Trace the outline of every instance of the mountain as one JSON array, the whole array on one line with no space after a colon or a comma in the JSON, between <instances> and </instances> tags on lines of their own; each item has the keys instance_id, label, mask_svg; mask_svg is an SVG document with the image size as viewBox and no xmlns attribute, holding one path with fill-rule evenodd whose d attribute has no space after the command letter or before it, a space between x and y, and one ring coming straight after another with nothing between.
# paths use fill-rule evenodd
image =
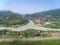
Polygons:
<instances>
[{"instance_id":1,"label":"mountain","mask_svg":"<svg viewBox=\"0 0 60 45\"><path fill-rule=\"evenodd\" d=\"M54 21L60 21L60 9L55 9L51 10L40 12L35 13L31 14L26 14L25 18L28 19L40 19L45 21L49 20L52 21L56 20Z\"/></svg>"},{"instance_id":2,"label":"mountain","mask_svg":"<svg viewBox=\"0 0 60 45\"><path fill-rule=\"evenodd\" d=\"M28 20L22 18L22 15L18 14L19 13L14 13L10 11L0 11L0 26L1 24L4 25L8 25L6 26L13 25L20 25L28 23Z\"/></svg>"}]
</instances>

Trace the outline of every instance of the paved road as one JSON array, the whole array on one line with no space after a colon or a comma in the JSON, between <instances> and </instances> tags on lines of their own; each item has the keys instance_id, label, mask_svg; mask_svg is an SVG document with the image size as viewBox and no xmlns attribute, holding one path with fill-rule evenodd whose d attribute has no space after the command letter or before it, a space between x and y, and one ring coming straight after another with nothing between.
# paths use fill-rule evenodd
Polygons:
<instances>
[{"instance_id":1,"label":"paved road","mask_svg":"<svg viewBox=\"0 0 60 45\"><path fill-rule=\"evenodd\" d=\"M60 31L60 29L54 29L42 27L35 25L31 19L30 21L27 25L20 27L16 28L10 27L9 28L5 27L0 27L0 30L7 29L14 31L23 31L27 29L35 29L47 31L48 30L59 31Z\"/></svg>"}]
</instances>

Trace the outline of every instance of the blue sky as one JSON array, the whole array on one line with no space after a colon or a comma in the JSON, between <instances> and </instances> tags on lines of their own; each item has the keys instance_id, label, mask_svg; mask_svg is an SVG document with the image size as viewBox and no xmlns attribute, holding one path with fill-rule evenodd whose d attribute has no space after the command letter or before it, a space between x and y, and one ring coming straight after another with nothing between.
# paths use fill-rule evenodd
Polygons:
<instances>
[{"instance_id":1,"label":"blue sky","mask_svg":"<svg viewBox=\"0 0 60 45\"><path fill-rule=\"evenodd\" d=\"M60 8L60 0L0 0L0 10L10 10L14 12L25 14L28 13L32 13L44 11L52 9L55 9Z\"/></svg>"}]
</instances>

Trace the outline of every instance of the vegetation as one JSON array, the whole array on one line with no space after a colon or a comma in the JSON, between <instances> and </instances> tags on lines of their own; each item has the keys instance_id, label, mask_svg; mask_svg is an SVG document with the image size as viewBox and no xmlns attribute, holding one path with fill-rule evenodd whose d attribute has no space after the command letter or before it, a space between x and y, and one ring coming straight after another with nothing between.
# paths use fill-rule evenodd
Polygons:
<instances>
[{"instance_id":1,"label":"vegetation","mask_svg":"<svg viewBox=\"0 0 60 45\"><path fill-rule=\"evenodd\" d=\"M40 12L35 13L31 14L27 14L25 17L26 19L30 19L35 20L36 19L40 21L40 24L44 24L45 22L49 22L53 24L54 25L48 24L49 25L44 25L44 27L53 28L60 28L60 9L53 9L55 10L51 10Z\"/></svg>"},{"instance_id":2,"label":"vegetation","mask_svg":"<svg viewBox=\"0 0 60 45\"><path fill-rule=\"evenodd\" d=\"M42 26L49 28L54 28L59 29L60 27L60 23L54 23L52 24L46 24Z\"/></svg>"},{"instance_id":3,"label":"vegetation","mask_svg":"<svg viewBox=\"0 0 60 45\"><path fill-rule=\"evenodd\" d=\"M57 18L59 21L60 17L59 19L60 15L60 9L53 9L55 10L51 10L40 12L35 13L31 14L27 14L25 17L25 18L30 19L36 19L34 18L39 19L43 19L47 18L45 19L56 20L57 22Z\"/></svg>"},{"instance_id":4,"label":"vegetation","mask_svg":"<svg viewBox=\"0 0 60 45\"><path fill-rule=\"evenodd\" d=\"M18 41L6 42L0 42L0 45L60 45L60 40L43 40L41 41Z\"/></svg>"},{"instance_id":5,"label":"vegetation","mask_svg":"<svg viewBox=\"0 0 60 45\"><path fill-rule=\"evenodd\" d=\"M29 23L28 22L28 20L22 18L21 15L14 13L10 11L1 11L0 14L1 14L0 17L0 25L7 26L12 26L13 24L13 26L17 25L21 25Z\"/></svg>"},{"instance_id":6,"label":"vegetation","mask_svg":"<svg viewBox=\"0 0 60 45\"><path fill-rule=\"evenodd\" d=\"M34 37L39 35L40 36L40 34L38 32L38 30L32 29L28 29L22 32L26 35L23 36L28 37Z\"/></svg>"},{"instance_id":7,"label":"vegetation","mask_svg":"<svg viewBox=\"0 0 60 45\"><path fill-rule=\"evenodd\" d=\"M42 36L43 37L47 37L51 35L49 31L45 32L47 31L40 31L33 29L28 29L24 31L18 31L20 32L16 31L4 30L0 30L0 38L28 38L31 37L29 38L33 37Z\"/></svg>"}]
</instances>

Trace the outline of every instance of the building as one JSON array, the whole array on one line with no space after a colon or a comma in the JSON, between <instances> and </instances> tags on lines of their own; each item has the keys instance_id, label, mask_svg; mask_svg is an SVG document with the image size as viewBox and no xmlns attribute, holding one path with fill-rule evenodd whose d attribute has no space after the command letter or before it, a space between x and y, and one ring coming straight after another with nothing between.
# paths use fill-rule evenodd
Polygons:
<instances>
[{"instance_id":1,"label":"building","mask_svg":"<svg viewBox=\"0 0 60 45\"><path fill-rule=\"evenodd\" d=\"M36 24L40 24L41 23L39 19L35 19L32 21Z\"/></svg>"}]
</instances>

